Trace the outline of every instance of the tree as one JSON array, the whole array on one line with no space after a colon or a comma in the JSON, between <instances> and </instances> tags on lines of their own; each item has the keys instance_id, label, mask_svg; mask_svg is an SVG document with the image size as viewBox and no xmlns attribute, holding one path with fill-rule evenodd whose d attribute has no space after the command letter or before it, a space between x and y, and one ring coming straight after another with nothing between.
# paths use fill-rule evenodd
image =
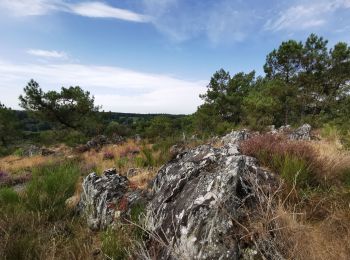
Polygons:
<instances>
[{"instance_id":1,"label":"tree","mask_svg":"<svg viewBox=\"0 0 350 260\"><path fill-rule=\"evenodd\" d=\"M97 123L97 114L99 107L94 105L94 97L87 91L82 90L79 86L66 88L62 87L60 92L52 91L45 92L40 88L39 84L32 79L24 89L25 94L20 96L20 106L42 119L56 124L61 127L77 130L85 132L90 131L89 125Z\"/></svg>"},{"instance_id":2,"label":"tree","mask_svg":"<svg viewBox=\"0 0 350 260\"><path fill-rule=\"evenodd\" d=\"M244 98L243 103L243 109L245 117L244 122L252 127L257 129L261 129L267 126L273 124L278 126L282 125L284 121L283 118L286 113L284 109L290 109L292 100L288 98L288 88L286 88L284 81L276 79L277 80L265 80L259 83L259 84L254 90L250 92L248 96Z\"/></svg>"},{"instance_id":3,"label":"tree","mask_svg":"<svg viewBox=\"0 0 350 260\"><path fill-rule=\"evenodd\" d=\"M302 65L301 61L302 59L303 44L301 42L297 42L293 40L290 40L282 43L277 50L275 49L270 53L266 56L266 62L264 66L264 70L268 79L274 79L278 78L283 80L288 84L298 73L301 69Z\"/></svg>"},{"instance_id":4,"label":"tree","mask_svg":"<svg viewBox=\"0 0 350 260\"><path fill-rule=\"evenodd\" d=\"M174 128L173 122L169 117L161 115L162 116L157 116L152 119L150 123L150 126L146 129L146 133L149 137L156 138L154 137L159 137L163 138L173 136L176 134L175 127Z\"/></svg>"},{"instance_id":5,"label":"tree","mask_svg":"<svg viewBox=\"0 0 350 260\"><path fill-rule=\"evenodd\" d=\"M208 88L206 94L199 96L209 105L217 112L219 117L223 120L236 124L240 122L242 113L241 108L242 100L249 92L253 87L255 83L255 72L253 71L247 74L242 72L238 73L231 77L229 73L222 69L213 74L209 85L206 87ZM209 112L207 108L202 108L202 113L206 110Z\"/></svg>"},{"instance_id":6,"label":"tree","mask_svg":"<svg viewBox=\"0 0 350 260\"><path fill-rule=\"evenodd\" d=\"M19 137L21 133L20 128L20 124L18 119L16 115L11 109L6 107L1 103L0 104L0 144L6 147L7 146L13 141Z\"/></svg>"}]
</instances>

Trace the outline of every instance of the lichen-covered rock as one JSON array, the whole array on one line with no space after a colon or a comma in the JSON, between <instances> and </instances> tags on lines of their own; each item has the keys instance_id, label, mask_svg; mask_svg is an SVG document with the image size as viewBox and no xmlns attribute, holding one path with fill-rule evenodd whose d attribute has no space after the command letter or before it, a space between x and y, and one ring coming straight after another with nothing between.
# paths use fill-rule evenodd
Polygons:
<instances>
[{"instance_id":1,"label":"lichen-covered rock","mask_svg":"<svg viewBox=\"0 0 350 260\"><path fill-rule=\"evenodd\" d=\"M305 124L298 128L289 135L289 138L292 140L311 140L311 134L310 136L311 129L311 125L307 124Z\"/></svg>"},{"instance_id":2,"label":"lichen-covered rock","mask_svg":"<svg viewBox=\"0 0 350 260\"><path fill-rule=\"evenodd\" d=\"M249 137L247 131L243 130L230 133L222 138L223 147L215 148L209 145L203 145L179 154L171 161L161 168L153 184L153 198L147 207L146 218L146 228L156 234L170 246L161 252L157 259L237 259L241 256L238 243L234 238L235 226L233 219L239 218L240 212L240 206L244 200L249 201L255 196L253 187L249 186L250 181L269 185L272 176L258 167L254 158L239 154L238 146L240 141Z\"/></svg>"},{"instance_id":3,"label":"lichen-covered rock","mask_svg":"<svg viewBox=\"0 0 350 260\"><path fill-rule=\"evenodd\" d=\"M84 180L82 185L83 189L78 206L78 211L86 216L88 225L93 230L97 230L106 228L109 225L113 223L115 216L116 209L123 203L124 196L128 189L128 179L124 176L117 174L116 169L107 169L100 177L95 173L89 174Z\"/></svg>"}]
</instances>

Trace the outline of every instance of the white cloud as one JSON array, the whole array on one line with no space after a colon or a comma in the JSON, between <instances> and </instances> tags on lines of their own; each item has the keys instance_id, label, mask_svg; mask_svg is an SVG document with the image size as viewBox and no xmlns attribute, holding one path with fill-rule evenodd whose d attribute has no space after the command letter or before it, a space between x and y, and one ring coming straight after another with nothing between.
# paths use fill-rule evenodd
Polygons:
<instances>
[{"instance_id":1,"label":"white cloud","mask_svg":"<svg viewBox=\"0 0 350 260\"><path fill-rule=\"evenodd\" d=\"M318 0L294 5L280 12L276 18L269 19L266 23L264 27L265 30L276 31L286 30L291 31L306 30L304 29L317 28L326 24L328 21L329 16L333 14L337 10L344 8L350 8L350 0Z\"/></svg>"},{"instance_id":2,"label":"white cloud","mask_svg":"<svg viewBox=\"0 0 350 260\"><path fill-rule=\"evenodd\" d=\"M14 108L18 108L18 98L27 82L32 78L38 81L44 90L54 89L58 89L62 86L78 85L95 95L97 104L102 105L104 110L127 112L150 113L193 113L201 102L199 94L205 92L206 81L191 81L179 79L170 76L138 72L117 67L99 66L93 66L67 63L65 64L14 64L0 60L0 83L1 101Z\"/></svg>"},{"instance_id":3,"label":"white cloud","mask_svg":"<svg viewBox=\"0 0 350 260\"><path fill-rule=\"evenodd\" d=\"M70 5L70 11L74 13L82 16L98 18L112 18L126 20L136 22L146 22L150 19L147 16L135 13L128 10L116 8L103 3L97 2L87 2L85 3L81 3L74 5Z\"/></svg>"},{"instance_id":4,"label":"white cloud","mask_svg":"<svg viewBox=\"0 0 350 260\"><path fill-rule=\"evenodd\" d=\"M46 15L54 11L66 12L82 16L90 17L95 18L110 18L123 20L135 22L146 22L150 19L146 16L129 10L117 8L107 4L101 2L93 1L83 1L79 3L70 3L66 0L0 0L0 7L4 8L8 10L12 13L17 16L31 16Z\"/></svg>"},{"instance_id":5,"label":"white cloud","mask_svg":"<svg viewBox=\"0 0 350 260\"><path fill-rule=\"evenodd\" d=\"M68 57L67 53L66 53L62 51L57 51L53 50L49 51L50 50L33 49L29 49L28 51L27 49L27 53L31 55L40 57L45 58L50 58L63 59L67 59Z\"/></svg>"}]
</instances>

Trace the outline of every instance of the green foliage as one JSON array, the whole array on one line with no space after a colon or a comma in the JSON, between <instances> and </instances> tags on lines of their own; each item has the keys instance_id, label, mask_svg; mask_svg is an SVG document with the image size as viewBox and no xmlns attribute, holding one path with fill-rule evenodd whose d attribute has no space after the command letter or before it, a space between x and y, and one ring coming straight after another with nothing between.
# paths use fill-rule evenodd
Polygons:
<instances>
[{"instance_id":1,"label":"green foliage","mask_svg":"<svg viewBox=\"0 0 350 260\"><path fill-rule=\"evenodd\" d=\"M26 188L25 201L27 208L33 211L43 212L53 219L60 219L65 213L65 203L66 199L74 194L76 183L80 173L78 164L71 162L62 163L49 165L40 167L33 170L33 177Z\"/></svg>"},{"instance_id":2,"label":"green foliage","mask_svg":"<svg viewBox=\"0 0 350 260\"><path fill-rule=\"evenodd\" d=\"M94 97L91 97L89 92L82 90L79 86L66 88L62 87L60 92L52 91L44 92L40 87L38 83L31 79L28 84L24 89L24 94L19 97L21 106L28 111L33 112L33 114L44 120L51 122L57 125L57 127L61 127L88 132L93 128L96 129L97 123L96 113L100 108L94 105Z\"/></svg>"},{"instance_id":3,"label":"green foliage","mask_svg":"<svg viewBox=\"0 0 350 260\"><path fill-rule=\"evenodd\" d=\"M304 187L311 183L311 174L308 163L303 158L299 158L295 156L289 155L288 154L284 156L275 154L277 155L273 155L271 165L272 163L272 167L276 169L285 181L286 180L290 185L294 183L299 187L303 186Z\"/></svg>"},{"instance_id":4,"label":"green foliage","mask_svg":"<svg viewBox=\"0 0 350 260\"><path fill-rule=\"evenodd\" d=\"M17 148L13 153L13 155L18 156L23 156L24 151L23 148Z\"/></svg>"},{"instance_id":5,"label":"green foliage","mask_svg":"<svg viewBox=\"0 0 350 260\"><path fill-rule=\"evenodd\" d=\"M342 174L342 179L345 187L350 189L350 168L346 169L345 169Z\"/></svg>"},{"instance_id":6,"label":"green foliage","mask_svg":"<svg viewBox=\"0 0 350 260\"><path fill-rule=\"evenodd\" d=\"M130 221L134 224L135 224L133 228L133 237L135 237L135 239L141 240L144 236L145 235L145 231L141 228L140 227L142 224L142 219L144 216L145 210L146 208L144 204L139 202L133 205L130 210Z\"/></svg>"},{"instance_id":7,"label":"green foliage","mask_svg":"<svg viewBox=\"0 0 350 260\"><path fill-rule=\"evenodd\" d=\"M129 245L129 242L127 236L126 238L127 231L122 232L122 230L121 229L115 230L114 229L110 227L105 231L101 233L102 252L109 258L107 259L120 260L127 259L128 254L127 253L127 249ZM119 227L122 228L124 227Z\"/></svg>"},{"instance_id":8,"label":"green foliage","mask_svg":"<svg viewBox=\"0 0 350 260\"><path fill-rule=\"evenodd\" d=\"M6 107L0 102L0 145L5 147L19 138L21 134L19 121L16 115L11 109Z\"/></svg>"},{"instance_id":9,"label":"green foliage","mask_svg":"<svg viewBox=\"0 0 350 260\"><path fill-rule=\"evenodd\" d=\"M156 161L154 157L151 149L145 146L143 146L141 150L141 156L138 156L134 158L135 162L138 168L139 167L152 167L156 165Z\"/></svg>"},{"instance_id":10,"label":"green foliage","mask_svg":"<svg viewBox=\"0 0 350 260\"><path fill-rule=\"evenodd\" d=\"M152 119L149 126L146 130L146 135L149 137L154 138L158 137L159 138L163 138L176 135L175 130L173 119L172 121L169 117L163 116L157 116Z\"/></svg>"},{"instance_id":11,"label":"green foliage","mask_svg":"<svg viewBox=\"0 0 350 260\"><path fill-rule=\"evenodd\" d=\"M267 77L255 79L254 72L247 74L239 73L231 77L229 73L222 69L214 73L208 86L207 92L200 96L205 102L197 111L194 116L195 131L209 134L214 132L218 123L224 121L235 124L243 123L260 130L266 126L272 124L279 126L286 124L292 125L307 122L317 126L330 122L344 126L350 127L348 116L350 112L350 47L345 43L339 42L331 50L327 49L328 41L312 33L304 43L292 40L286 41L267 55L264 69Z\"/></svg>"},{"instance_id":12,"label":"green foliage","mask_svg":"<svg viewBox=\"0 0 350 260\"><path fill-rule=\"evenodd\" d=\"M122 136L126 136L130 130L124 125L122 125L119 123L115 121L111 121L106 128L105 133L109 136L117 135Z\"/></svg>"},{"instance_id":13,"label":"green foliage","mask_svg":"<svg viewBox=\"0 0 350 260\"><path fill-rule=\"evenodd\" d=\"M7 187L2 187L4 188L0 188L0 203L2 206L11 205L19 203L20 199L20 198L16 192L12 189Z\"/></svg>"}]
</instances>

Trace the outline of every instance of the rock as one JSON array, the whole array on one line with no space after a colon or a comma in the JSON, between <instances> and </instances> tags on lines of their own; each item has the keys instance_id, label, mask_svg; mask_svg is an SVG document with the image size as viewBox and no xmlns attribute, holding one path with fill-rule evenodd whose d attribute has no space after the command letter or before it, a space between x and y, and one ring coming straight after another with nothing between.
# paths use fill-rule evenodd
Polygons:
<instances>
[{"instance_id":1,"label":"rock","mask_svg":"<svg viewBox=\"0 0 350 260\"><path fill-rule=\"evenodd\" d=\"M134 137L135 142L138 144L142 141L142 139L140 135L138 134L137 133Z\"/></svg>"},{"instance_id":2,"label":"rock","mask_svg":"<svg viewBox=\"0 0 350 260\"><path fill-rule=\"evenodd\" d=\"M37 155L41 154L41 149L38 147L34 145L30 145L28 148L24 149L23 154L23 156L31 157Z\"/></svg>"},{"instance_id":3,"label":"rock","mask_svg":"<svg viewBox=\"0 0 350 260\"><path fill-rule=\"evenodd\" d=\"M139 174L140 172L141 174L141 169L139 168L129 168L127 172L127 177L130 178Z\"/></svg>"},{"instance_id":4,"label":"rock","mask_svg":"<svg viewBox=\"0 0 350 260\"><path fill-rule=\"evenodd\" d=\"M147 206L145 226L149 231L156 234L169 245L161 251L157 259L239 259L244 253L239 251L240 245L234 236L236 224L232 219L238 219L241 215L241 204L247 204L253 207L257 205L257 197L259 192L252 183L256 184L269 190L274 186L274 179L272 175L258 167L256 159L240 154L238 148L239 142L248 138L250 134L245 130L233 132L222 138L223 147L215 148L209 145L202 145L179 154L175 158L160 169L153 183L152 191L153 197ZM262 196L258 199L262 201L266 198Z\"/></svg>"},{"instance_id":5,"label":"rock","mask_svg":"<svg viewBox=\"0 0 350 260\"><path fill-rule=\"evenodd\" d=\"M117 174L116 169L109 169L104 172L101 177L94 173L89 174L83 181L83 189L79 203L77 207L78 212L85 215L87 219L88 226L93 230L105 229L109 225L113 223L115 216L115 211L122 206L124 196L128 189L129 182L127 177Z\"/></svg>"},{"instance_id":6,"label":"rock","mask_svg":"<svg viewBox=\"0 0 350 260\"><path fill-rule=\"evenodd\" d=\"M119 135L113 135L110 140L110 142L114 144L119 145L123 144L125 142L125 138Z\"/></svg>"},{"instance_id":7,"label":"rock","mask_svg":"<svg viewBox=\"0 0 350 260\"><path fill-rule=\"evenodd\" d=\"M106 136L102 135L98 135L86 143L86 146L90 149L95 148L93 149L98 149L105 145L109 143L108 138Z\"/></svg>"},{"instance_id":8,"label":"rock","mask_svg":"<svg viewBox=\"0 0 350 260\"><path fill-rule=\"evenodd\" d=\"M305 124L300 127L296 129L296 130L289 134L289 138L292 140L311 140L310 131L311 133L311 126L309 124Z\"/></svg>"},{"instance_id":9,"label":"rock","mask_svg":"<svg viewBox=\"0 0 350 260\"><path fill-rule=\"evenodd\" d=\"M43 156L47 156L54 155L56 152L52 150L46 148L42 148L41 151L41 155Z\"/></svg>"},{"instance_id":10,"label":"rock","mask_svg":"<svg viewBox=\"0 0 350 260\"><path fill-rule=\"evenodd\" d=\"M287 134L291 132L292 130L290 125L284 125L282 126L278 129L279 134L280 133L287 133Z\"/></svg>"},{"instance_id":11,"label":"rock","mask_svg":"<svg viewBox=\"0 0 350 260\"><path fill-rule=\"evenodd\" d=\"M186 150L187 149L183 146L185 145L180 144L176 144L172 146L171 146L169 150L170 156L171 158L175 158L178 154L180 154Z\"/></svg>"}]
</instances>

